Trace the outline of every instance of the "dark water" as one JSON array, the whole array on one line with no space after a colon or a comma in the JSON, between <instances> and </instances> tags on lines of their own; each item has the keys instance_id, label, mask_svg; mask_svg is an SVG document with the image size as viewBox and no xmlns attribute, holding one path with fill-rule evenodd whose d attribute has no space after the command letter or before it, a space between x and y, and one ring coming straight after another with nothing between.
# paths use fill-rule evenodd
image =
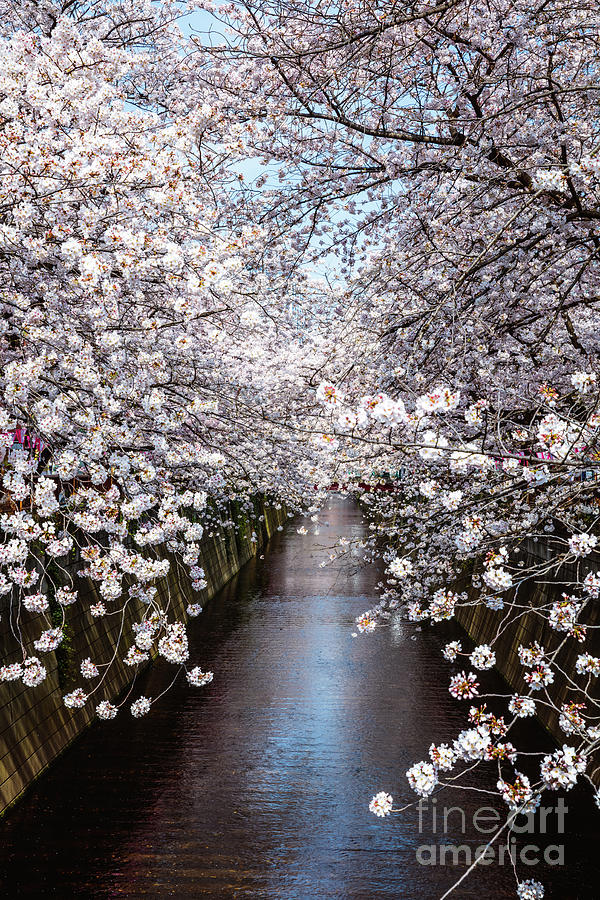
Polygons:
<instances>
[{"instance_id":1,"label":"dark water","mask_svg":"<svg viewBox=\"0 0 600 900\"><path fill-rule=\"evenodd\" d=\"M393 793L397 807L414 799L403 774L414 761L425 758L431 741L451 738L464 722L465 708L447 693L448 670L439 653L441 635L397 624L369 636L351 637L353 617L372 604L378 571L342 566L318 568L326 544L334 544L342 534L359 538L363 529L357 509L335 499L319 536L298 536L294 524L274 539L264 561L252 562L191 627L193 661L215 672L215 682L201 690L179 684L154 707L150 716L134 723L126 714L90 730L0 824L2 843L1 885L3 897L116 898L192 897L378 900L382 898L439 898L465 868L458 865L422 866L416 860L417 847L435 842L476 846L486 841L473 833L472 816L479 807L494 805L485 794L449 792L438 799L438 825L433 836L431 806L422 819L422 834L415 809L380 821L367 811L370 797L381 788ZM564 844L567 867L519 866L520 875L546 882L546 897L567 900L600 898L597 818L587 796L568 796L567 834L525 835L519 844ZM481 868L451 896L494 900L515 896L513 870L505 853L504 865ZM138 693L156 696L168 681L169 667L158 666L141 679ZM464 807L467 833L463 835L460 810L451 814L446 836L441 825L443 805ZM475 782L482 789L497 780L492 770Z\"/></svg>"}]
</instances>

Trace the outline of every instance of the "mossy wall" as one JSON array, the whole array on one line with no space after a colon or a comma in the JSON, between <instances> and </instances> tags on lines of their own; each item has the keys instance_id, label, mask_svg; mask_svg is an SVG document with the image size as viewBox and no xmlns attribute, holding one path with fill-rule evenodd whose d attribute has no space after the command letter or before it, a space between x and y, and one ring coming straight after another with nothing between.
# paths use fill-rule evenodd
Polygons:
<instances>
[{"instance_id":1,"label":"mossy wall","mask_svg":"<svg viewBox=\"0 0 600 900\"><path fill-rule=\"evenodd\" d=\"M45 681L35 688L27 688L19 681L1 683L0 688L0 814L20 796L27 788L95 718L95 706L102 700L113 700L131 684L136 672L121 661L131 643L133 622L139 621L145 608L140 601L129 600L124 623L121 615L93 618L88 607L100 600L95 583L88 579L77 578L79 601L66 609L65 640L55 652L41 654L33 649L33 643L48 626L44 617L25 612L17 623L9 613L9 597L3 597L0 624L0 658L5 664L20 661L15 654L15 640L10 628L18 627L30 654L39 657L49 672ZM286 516L285 512L256 500L254 519L246 519L239 530L229 526L221 526L202 538L199 564L204 568L207 587L199 593L193 591L184 570L172 558L170 574L156 583L165 605L168 601L172 619L187 620L186 607L190 601L203 604L212 598L266 542ZM115 657L101 688L94 695L94 702L79 710L67 709L62 701L65 692L84 684L77 667L80 660L89 656L96 663L109 661ZM73 574L82 567L80 560L72 559L71 566ZM257 538L256 543L251 540L253 530ZM239 519L233 509L231 518Z\"/></svg>"}]
</instances>

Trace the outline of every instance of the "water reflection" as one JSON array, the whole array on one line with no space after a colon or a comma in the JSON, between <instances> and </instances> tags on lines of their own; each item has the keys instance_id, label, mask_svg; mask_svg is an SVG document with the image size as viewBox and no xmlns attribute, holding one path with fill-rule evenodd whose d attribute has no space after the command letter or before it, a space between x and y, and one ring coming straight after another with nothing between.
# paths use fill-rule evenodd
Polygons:
<instances>
[{"instance_id":1,"label":"water reflection","mask_svg":"<svg viewBox=\"0 0 600 900\"><path fill-rule=\"evenodd\" d=\"M431 740L452 737L463 721L464 709L447 695L447 669L439 654L440 633L423 631L414 642L414 631L401 624L357 639L351 637L353 617L371 604L379 571L345 566L319 568L326 542L335 543L340 535L360 537L364 529L354 506L335 499L320 536L299 537L293 526L274 539L264 561L256 560L211 603L192 631L192 658L215 673L214 683L197 692L180 683L154 708L150 717L135 723L123 715L113 723L91 729L2 823L4 885L11 885L8 896L79 898L195 897L378 900L382 898L438 898L463 870L452 866L418 866L416 848L441 838L429 815L423 817L421 835L415 810L380 822L367 811L368 800L379 789L391 790L399 804L413 799L403 775L409 765L425 756ZM572 798L566 852L571 874L539 865L524 874L548 882L548 897L569 900L595 897L598 869L593 860L595 817L588 803ZM484 868L454 896L494 900L515 896L511 866ZM145 675L138 692L156 696L168 680L169 669L160 666ZM468 820L482 803L480 795L453 795L447 803L462 803ZM455 815L447 843L469 843Z\"/></svg>"}]
</instances>

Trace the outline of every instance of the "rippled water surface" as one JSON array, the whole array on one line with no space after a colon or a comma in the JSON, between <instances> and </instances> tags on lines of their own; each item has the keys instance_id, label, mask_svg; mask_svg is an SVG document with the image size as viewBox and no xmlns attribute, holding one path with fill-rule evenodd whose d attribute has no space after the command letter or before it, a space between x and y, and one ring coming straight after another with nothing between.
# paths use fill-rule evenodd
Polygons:
<instances>
[{"instance_id":1,"label":"rippled water surface","mask_svg":"<svg viewBox=\"0 0 600 900\"><path fill-rule=\"evenodd\" d=\"M352 618L373 603L379 571L338 564L322 569L317 566L341 535L360 537L364 530L356 507L334 498L318 536L299 537L294 524L273 540L264 560L252 561L190 627L193 660L216 672L214 682L200 691L179 683L152 708L151 716L135 723L124 713L114 722L94 727L77 742L2 822L2 888L4 897L117 898L200 897L377 900L384 898L437 900L465 869L458 866L421 866L415 857L419 846L440 843L477 845L470 822L475 811L490 802L485 794L454 791L439 800L437 806L463 806L468 834L462 835L462 812L450 813L446 835L438 815L434 835L431 803L420 824L415 809L380 821L368 812L368 800L380 788L392 792L399 806L414 799L403 775L411 763L426 756L431 741L451 738L464 721L465 707L452 700L447 692L448 670L439 653L441 635L397 623L370 636L352 638ZM522 876L542 879L552 900L593 900L600 897L597 822L587 798L571 795L565 835L524 836L519 843L564 844L568 869L539 865L521 869ZM483 867L451 896L481 900L514 897L514 876L507 854L503 867ZM142 677L137 692L155 696L168 684L169 667L159 665ZM496 780L491 772L475 783L483 790Z\"/></svg>"}]
</instances>

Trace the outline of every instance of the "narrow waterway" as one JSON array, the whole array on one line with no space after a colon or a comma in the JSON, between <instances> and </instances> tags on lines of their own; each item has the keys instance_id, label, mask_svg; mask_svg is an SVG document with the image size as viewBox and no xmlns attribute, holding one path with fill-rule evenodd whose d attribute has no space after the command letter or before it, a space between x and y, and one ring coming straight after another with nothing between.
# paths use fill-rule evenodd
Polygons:
<instances>
[{"instance_id":1,"label":"narrow waterway","mask_svg":"<svg viewBox=\"0 0 600 900\"><path fill-rule=\"evenodd\" d=\"M440 814L434 831L431 810L419 820L415 809L380 821L367 811L371 795L382 789L392 792L399 806L414 799L403 774L414 761L425 758L431 741L451 738L464 723L465 709L447 693L448 668L440 656L440 634L396 623L369 636L352 637L352 618L372 604L380 571L344 563L321 568L318 564L341 536L361 537L364 527L356 507L334 498L318 535L298 536L295 523L274 538L263 559L251 562L190 627L193 660L215 673L214 683L199 691L179 682L143 720L133 722L127 714L93 728L76 743L2 822L2 889L5 897L114 898L254 898L372 900L387 898L436 900L465 869L459 865L420 865L416 857L419 846L438 842L475 847L488 839L473 832L472 817L479 807L494 805L485 794L455 792L440 802L464 808L465 834L460 810L450 815L445 835ZM564 845L566 867L539 864L520 868L521 876L545 881L549 900L592 900L600 895L596 816L588 799L572 793L564 835L551 823L548 835L522 835L521 844L541 845ZM452 896L494 900L515 896L511 862L506 855L503 866L484 867ZM136 692L156 696L168 681L169 668L162 664L145 673Z\"/></svg>"}]
</instances>

